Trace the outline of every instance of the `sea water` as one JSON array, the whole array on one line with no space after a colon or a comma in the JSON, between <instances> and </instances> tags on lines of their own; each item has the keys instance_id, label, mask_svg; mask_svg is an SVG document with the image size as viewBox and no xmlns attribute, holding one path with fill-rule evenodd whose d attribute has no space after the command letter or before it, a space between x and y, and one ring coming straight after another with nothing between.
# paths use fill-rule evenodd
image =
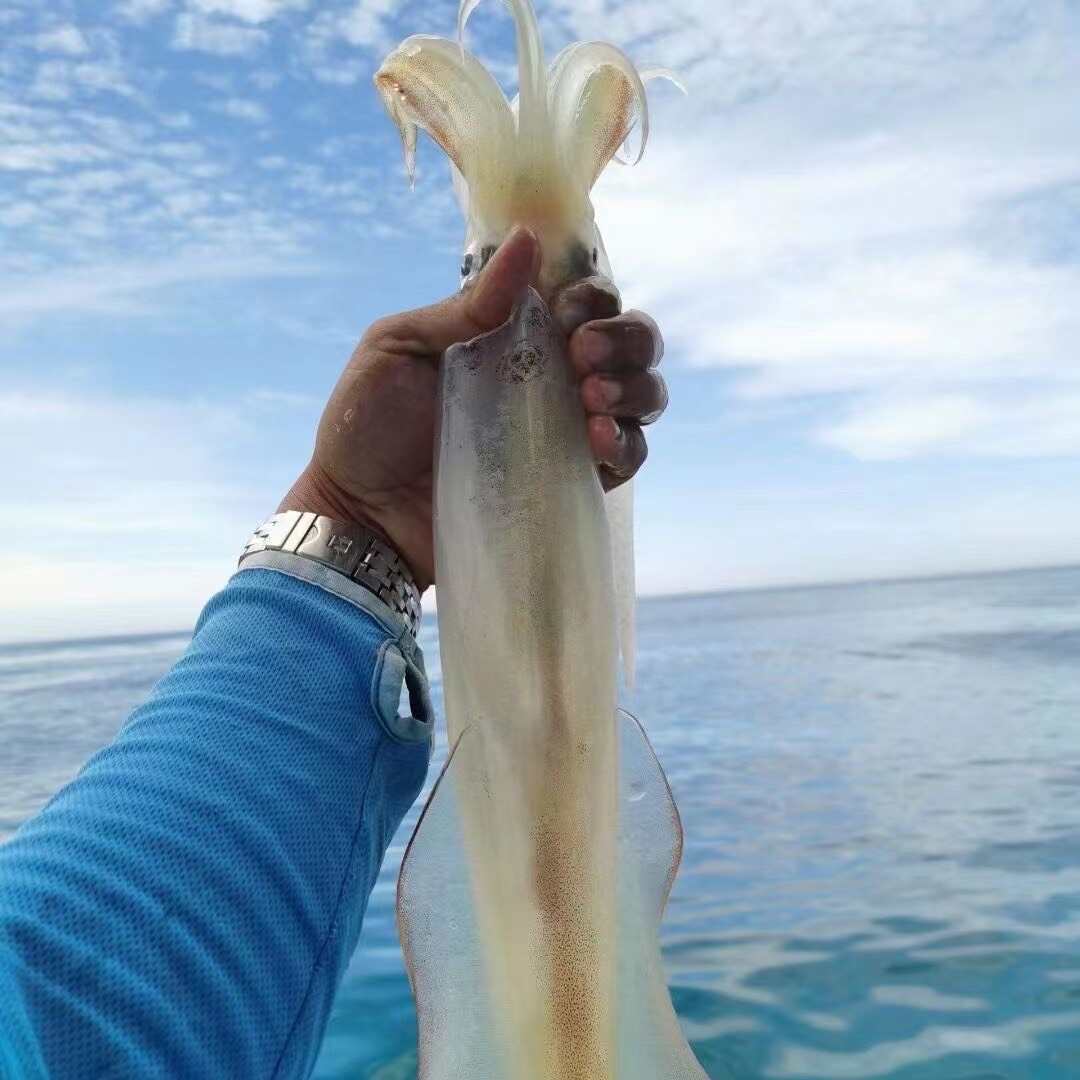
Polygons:
<instances>
[{"instance_id":1,"label":"sea water","mask_svg":"<svg viewBox=\"0 0 1080 1080\"><path fill-rule=\"evenodd\" d=\"M687 831L684 860L663 928L664 953L675 1004L696 1052L712 1078L811 1080L1052 1080L1080 1077L1080 569L1066 569L920 581L764 591L650 600L641 603L638 689L627 702L646 723L675 793ZM0 647L0 842L119 727L126 714L184 647L185 635L172 635ZM402 1080L415 1076L415 1023L393 922L394 880L415 810L394 840L372 898L361 940L337 1001L315 1076ZM421 633L437 700L440 684L435 624L428 619ZM428 787L446 751L441 739Z\"/></svg>"}]
</instances>

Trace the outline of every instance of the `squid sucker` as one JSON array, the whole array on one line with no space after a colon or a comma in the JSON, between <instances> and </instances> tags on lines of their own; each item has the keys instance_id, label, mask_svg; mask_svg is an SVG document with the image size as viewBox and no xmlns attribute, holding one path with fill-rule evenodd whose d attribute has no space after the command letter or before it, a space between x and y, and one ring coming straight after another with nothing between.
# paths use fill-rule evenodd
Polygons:
<instances>
[{"instance_id":1,"label":"squid sucker","mask_svg":"<svg viewBox=\"0 0 1080 1080\"><path fill-rule=\"evenodd\" d=\"M539 279L503 327L448 351L441 367L441 416L436 448L435 526L439 632L450 756L407 849L398 885L399 928L417 1008L421 1080L679 1080L706 1077L682 1035L664 980L657 932L681 855L682 829L668 784L639 723L616 708L619 653L628 682L633 678L633 548L630 485L604 496L588 445L584 411L548 299L562 286L584 277L610 282L610 270L589 199L592 185L639 125L642 152L649 131L644 82L667 71L638 71L625 55L607 43L571 44L547 67L531 0L507 0L516 24L520 95L512 104L485 68L458 43L425 35L408 38L384 62L374 81L402 136L411 177L418 129L424 129L447 153L468 225L462 272L466 289L513 226L524 223L536 232L544 254ZM459 35L479 0L463 0L459 15Z\"/></svg>"}]
</instances>

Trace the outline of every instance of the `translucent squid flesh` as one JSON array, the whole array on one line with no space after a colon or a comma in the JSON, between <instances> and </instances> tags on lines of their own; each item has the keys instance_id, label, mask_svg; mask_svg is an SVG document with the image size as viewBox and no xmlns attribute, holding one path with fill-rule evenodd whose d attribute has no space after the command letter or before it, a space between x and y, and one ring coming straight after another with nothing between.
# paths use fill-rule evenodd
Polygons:
<instances>
[{"instance_id":1,"label":"translucent squid flesh","mask_svg":"<svg viewBox=\"0 0 1080 1080\"><path fill-rule=\"evenodd\" d=\"M481 64L455 43L432 37L410 37L386 59L375 81L402 135L411 174L418 127L428 132L450 156L468 225L463 271L466 288L514 224L530 225L543 245L541 278L502 328L446 352L441 371L441 421L436 452L435 528L440 640L450 757L405 855L398 890L399 925L419 1018L419 1075L426 1080L697 1080L704 1076L681 1034L664 981L656 934L681 853L681 826L663 774L637 721L616 713L618 655L632 672L632 555L629 502L605 500L590 453L580 396L546 300L562 285L583 277L611 277L588 193L638 121L645 144L647 113L642 77L622 52L602 43L572 45L547 70L530 0L514 0L521 92L513 106ZM458 21L461 29L479 0L465 0ZM626 584L617 604L615 567Z\"/></svg>"}]
</instances>

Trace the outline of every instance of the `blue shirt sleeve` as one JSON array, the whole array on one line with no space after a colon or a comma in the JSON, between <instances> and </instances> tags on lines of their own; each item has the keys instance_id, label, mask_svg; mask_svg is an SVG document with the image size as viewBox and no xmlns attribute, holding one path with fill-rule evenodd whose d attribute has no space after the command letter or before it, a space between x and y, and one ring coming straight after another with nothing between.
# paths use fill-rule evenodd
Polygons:
<instances>
[{"instance_id":1,"label":"blue shirt sleeve","mask_svg":"<svg viewBox=\"0 0 1080 1080\"><path fill-rule=\"evenodd\" d=\"M106 747L0 850L0 1077L114 1080L135 1077L304 1077L312 1070L335 992L358 937L363 913L388 842L423 783L430 754L432 723L420 655L410 637L339 574L337 584L296 563L241 571L206 607L186 653ZM402 681L409 686L413 716L397 716Z\"/></svg>"}]
</instances>

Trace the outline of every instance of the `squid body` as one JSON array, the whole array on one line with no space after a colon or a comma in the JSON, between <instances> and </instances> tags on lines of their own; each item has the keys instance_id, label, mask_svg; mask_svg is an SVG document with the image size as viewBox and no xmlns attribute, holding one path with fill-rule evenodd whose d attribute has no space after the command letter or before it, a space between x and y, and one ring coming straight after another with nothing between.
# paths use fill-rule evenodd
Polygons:
<instances>
[{"instance_id":1,"label":"squid body","mask_svg":"<svg viewBox=\"0 0 1080 1080\"><path fill-rule=\"evenodd\" d=\"M500 329L447 351L441 373L441 421L436 450L435 530L439 628L450 756L407 850L398 886L398 919L419 1021L419 1073L423 1080L697 1080L706 1076L682 1036L664 980L657 931L681 854L682 830L667 782L639 724L616 708L619 651L629 680L633 669L633 549L629 484L604 497L590 454L582 406L547 299L561 286L584 277L611 279L589 196L593 183L639 125L641 151L649 132L644 82L662 71L639 71L621 51L603 42L570 45L547 67L531 0L508 0L518 33L519 97L511 104L483 65L456 42L428 36L409 37L382 64L375 83L402 137L411 177L418 129L426 131L448 155L468 225L462 276L468 286L514 224L528 224L541 240L544 261L538 283ZM460 34L479 0L465 0L458 15Z\"/></svg>"}]
</instances>

